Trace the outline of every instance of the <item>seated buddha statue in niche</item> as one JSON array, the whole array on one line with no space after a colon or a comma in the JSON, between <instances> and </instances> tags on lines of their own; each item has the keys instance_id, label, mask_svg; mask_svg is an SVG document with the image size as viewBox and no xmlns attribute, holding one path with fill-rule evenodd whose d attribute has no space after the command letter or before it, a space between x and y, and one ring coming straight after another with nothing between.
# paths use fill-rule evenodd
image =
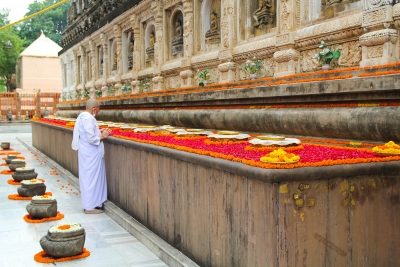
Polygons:
<instances>
[{"instance_id":1,"label":"seated buddha statue in niche","mask_svg":"<svg viewBox=\"0 0 400 267\"><path fill-rule=\"evenodd\" d=\"M146 48L146 62L151 61L153 61L152 60L154 56L154 44L155 42L154 31L151 31L149 35L149 47Z\"/></svg>"},{"instance_id":2,"label":"seated buddha statue in niche","mask_svg":"<svg viewBox=\"0 0 400 267\"><path fill-rule=\"evenodd\" d=\"M271 11L272 5L271 0L262 0L262 3L260 7L253 13L253 17L255 21L256 22L252 25L255 27L258 27L263 24L270 25L273 23L273 19L274 17Z\"/></svg>"},{"instance_id":3,"label":"seated buddha statue in niche","mask_svg":"<svg viewBox=\"0 0 400 267\"><path fill-rule=\"evenodd\" d=\"M179 18L177 18L175 24L175 35L172 39L172 55L175 55L180 53L183 52L183 37L182 20Z\"/></svg>"},{"instance_id":4,"label":"seated buddha statue in niche","mask_svg":"<svg viewBox=\"0 0 400 267\"><path fill-rule=\"evenodd\" d=\"M207 42L211 42L213 43L220 42L220 33L218 17L217 13L214 11L212 11L210 17L210 28L206 33L205 35L206 39Z\"/></svg>"}]
</instances>

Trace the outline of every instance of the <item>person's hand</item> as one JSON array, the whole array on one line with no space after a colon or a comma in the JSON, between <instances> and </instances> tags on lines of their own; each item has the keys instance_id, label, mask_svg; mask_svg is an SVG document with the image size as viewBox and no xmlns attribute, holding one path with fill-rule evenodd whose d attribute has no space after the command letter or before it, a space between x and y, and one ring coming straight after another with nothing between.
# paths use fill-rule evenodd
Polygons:
<instances>
[{"instance_id":1,"label":"person's hand","mask_svg":"<svg viewBox=\"0 0 400 267\"><path fill-rule=\"evenodd\" d=\"M103 129L102 128L101 135L101 140L103 140L108 137L111 132L111 130L107 128Z\"/></svg>"}]
</instances>

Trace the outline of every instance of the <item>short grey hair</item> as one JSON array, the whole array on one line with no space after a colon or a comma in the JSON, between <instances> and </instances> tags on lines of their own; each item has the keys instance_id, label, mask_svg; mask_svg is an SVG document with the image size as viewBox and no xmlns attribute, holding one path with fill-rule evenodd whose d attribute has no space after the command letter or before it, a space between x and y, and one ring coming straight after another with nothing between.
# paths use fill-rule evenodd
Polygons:
<instances>
[{"instance_id":1,"label":"short grey hair","mask_svg":"<svg viewBox=\"0 0 400 267\"><path fill-rule=\"evenodd\" d=\"M92 98L88 100L86 104L86 110L90 110L92 109L100 106L99 102L96 99Z\"/></svg>"}]
</instances>

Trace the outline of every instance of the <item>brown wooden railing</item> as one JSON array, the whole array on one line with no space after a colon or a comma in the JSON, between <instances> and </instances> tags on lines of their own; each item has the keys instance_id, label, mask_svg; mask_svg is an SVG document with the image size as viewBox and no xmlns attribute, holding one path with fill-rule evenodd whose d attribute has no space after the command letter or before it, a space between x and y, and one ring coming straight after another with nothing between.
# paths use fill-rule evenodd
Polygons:
<instances>
[{"instance_id":1,"label":"brown wooden railing","mask_svg":"<svg viewBox=\"0 0 400 267\"><path fill-rule=\"evenodd\" d=\"M27 114L31 119L34 115L38 116L43 117L45 113L45 109L47 109L49 115L54 115L56 109L56 105L59 103L60 93L53 93L19 92L15 92L11 93L0 93L0 119L8 119L8 114L10 110L13 116L13 120L22 120L26 119Z\"/></svg>"}]
</instances>

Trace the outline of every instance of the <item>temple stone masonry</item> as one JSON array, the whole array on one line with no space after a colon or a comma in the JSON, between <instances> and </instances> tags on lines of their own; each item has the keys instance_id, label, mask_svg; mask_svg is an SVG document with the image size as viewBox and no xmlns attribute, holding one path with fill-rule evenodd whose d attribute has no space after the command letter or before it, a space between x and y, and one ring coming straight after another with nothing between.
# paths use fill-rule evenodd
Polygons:
<instances>
[{"instance_id":1,"label":"temple stone masonry","mask_svg":"<svg viewBox=\"0 0 400 267\"><path fill-rule=\"evenodd\" d=\"M63 32L63 48L59 53L63 76L62 100L57 107L57 116L76 118L85 108L85 102L90 96L99 99L101 109L96 119L106 121L275 134L291 136L375 143L400 142L400 39L400 3L396 0L171 0L73 0L68 15L68 26ZM109 136L105 141L108 197L111 202L192 260L192 264L170 265L175 266L261 267L328 266L374 267L379 266L399 267L400 259L400 160L327 166L280 169L259 168L237 162ZM33 121L33 145L76 176L78 172L77 153L71 150L72 129ZM334 51L340 51L340 57L322 63L315 55L321 52L320 43ZM262 63L254 78L244 66L257 61ZM207 79L201 79L200 73L207 73Z\"/></svg>"}]
</instances>

